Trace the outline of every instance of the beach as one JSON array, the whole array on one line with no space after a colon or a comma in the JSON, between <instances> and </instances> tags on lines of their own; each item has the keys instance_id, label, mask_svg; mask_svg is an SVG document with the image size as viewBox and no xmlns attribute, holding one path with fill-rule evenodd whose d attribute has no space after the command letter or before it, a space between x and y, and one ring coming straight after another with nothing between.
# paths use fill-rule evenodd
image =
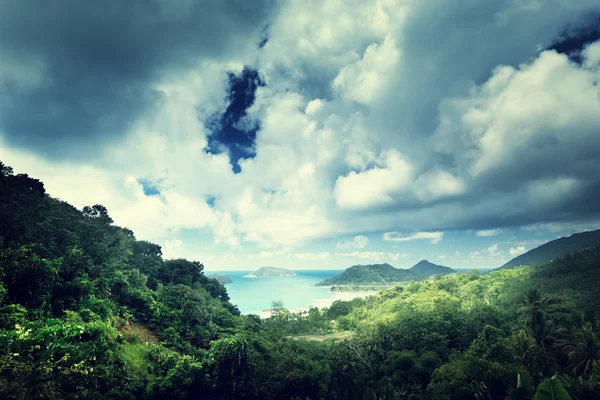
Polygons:
<instances>
[{"instance_id":1,"label":"beach","mask_svg":"<svg viewBox=\"0 0 600 400\"><path fill-rule=\"evenodd\" d=\"M367 298L365 297L376 295L378 291L356 291L352 292L331 292L331 296L324 298L314 300L313 302L306 307L300 308L288 309L292 313L297 313L307 311L311 308L315 307L320 308L330 307L336 300L348 301L352 300L356 298ZM264 309L259 314L261 319L265 319L271 316L271 309Z\"/></svg>"}]
</instances>

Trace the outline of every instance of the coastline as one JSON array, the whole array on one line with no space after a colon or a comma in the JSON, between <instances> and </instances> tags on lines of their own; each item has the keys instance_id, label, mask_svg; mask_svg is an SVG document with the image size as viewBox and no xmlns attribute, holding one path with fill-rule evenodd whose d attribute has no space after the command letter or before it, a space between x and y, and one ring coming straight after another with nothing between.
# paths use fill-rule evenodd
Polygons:
<instances>
[{"instance_id":1,"label":"coastline","mask_svg":"<svg viewBox=\"0 0 600 400\"><path fill-rule=\"evenodd\" d=\"M315 300L313 303L306 307L301 308L289 309L290 313L295 313L307 311L311 308L315 307L319 308L330 307L335 301L339 300L346 301L350 301L356 298L366 298L366 297L375 295L379 292L370 290L368 291L338 292L331 292L332 296L327 298L319 299ZM259 315L261 319L266 319L270 317L271 313L270 309L263 309Z\"/></svg>"}]
</instances>

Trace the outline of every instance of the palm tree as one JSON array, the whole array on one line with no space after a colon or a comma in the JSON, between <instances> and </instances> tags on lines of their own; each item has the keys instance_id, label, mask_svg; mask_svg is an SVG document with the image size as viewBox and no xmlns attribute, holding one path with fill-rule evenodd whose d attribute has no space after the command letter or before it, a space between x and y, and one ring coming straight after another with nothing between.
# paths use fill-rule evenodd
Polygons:
<instances>
[{"instance_id":1,"label":"palm tree","mask_svg":"<svg viewBox=\"0 0 600 400\"><path fill-rule=\"evenodd\" d=\"M543 348L543 337L548 325L548 321L551 319L549 315L543 307L546 299L542 299L538 288L529 290L525 294L525 305L519 309L519 313L520 315L519 320L524 323L538 344Z\"/></svg>"},{"instance_id":2,"label":"palm tree","mask_svg":"<svg viewBox=\"0 0 600 400\"><path fill-rule=\"evenodd\" d=\"M570 363L568 368L570 373L575 376L581 376L584 378L588 378L595 367L597 367L600 360L600 341L592 330L592 325L588 322L586 322L579 332L575 336L576 343L565 346L563 351L567 354Z\"/></svg>"},{"instance_id":3,"label":"palm tree","mask_svg":"<svg viewBox=\"0 0 600 400\"><path fill-rule=\"evenodd\" d=\"M530 358L534 355L537 348L535 340L530 336L529 336L525 330L520 330L514 339L512 348L515 359L520 365L521 369L527 369L529 362Z\"/></svg>"},{"instance_id":4,"label":"palm tree","mask_svg":"<svg viewBox=\"0 0 600 400\"><path fill-rule=\"evenodd\" d=\"M542 298L540 290L536 288L527 291L525 294L524 304L519 310L519 320L525 325L538 345L545 351L553 347L555 333L563 333L553 328L553 315L563 317L561 304L563 300L559 298Z\"/></svg>"}]
</instances>

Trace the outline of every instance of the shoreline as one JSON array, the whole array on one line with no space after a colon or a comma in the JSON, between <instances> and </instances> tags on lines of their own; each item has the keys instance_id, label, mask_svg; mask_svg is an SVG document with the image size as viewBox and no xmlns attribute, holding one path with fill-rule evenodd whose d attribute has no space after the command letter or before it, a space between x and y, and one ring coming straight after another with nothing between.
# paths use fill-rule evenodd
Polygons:
<instances>
[{"instance_id":1,"label":"shoreline","mask_svg":"<svg viewBox=\"0 0 600 400\"><path fill-rule=\"evenodd\" d=\"M365 297L376 295L378 291L367 290L369 291L336 292L331 292L332 296L327 298L319 299L315 300L312 304L306 307L291 309L289 309L290 313L295 313L307 311L311 308L316 307L320 309L322 308L329 307L337 300L350 301L356 298L367 298ZM261 319L266 319L271 317L271 313L270 309L263 309L259 315Z\"/></svg>"}]
</instances>

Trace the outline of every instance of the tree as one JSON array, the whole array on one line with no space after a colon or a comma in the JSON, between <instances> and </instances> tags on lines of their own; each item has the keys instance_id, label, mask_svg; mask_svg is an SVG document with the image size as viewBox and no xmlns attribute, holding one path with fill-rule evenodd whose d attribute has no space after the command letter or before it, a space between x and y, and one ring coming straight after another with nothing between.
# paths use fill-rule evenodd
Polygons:
<instances>
[{"instance_id":1,"label":"tree","mask_svg":"<svg viewBox=\"0 0 600 400\"><path fill-rule=\"evenodd\" d=\"M204 268L202 264L196 261L189 261L185 259L174 259L163 262L158 271L158 279L164 283L175 284L183 284L189 286L191 286L200 280L203 275L202 273Z\"/></svg>"},{"instance_id":2,"label":"tree","mask_svg":"<svg viewBox=\"0 0 600 400\"><path fill-rule=\"evenodd\" d=\"M525 294L525 304L519 311L520 316L519 320L523 322L530 332L537 343L541 348L546 350L552 345L552 341L544 340L550 338L549 334L551 330L550 325L552 321L552 313L556 305L560 303L561 299L546 297L542 298L540 290L536 288L528 290Z\"/></svg>"},{"instance_id":3,"label":"tree","mask_svg":"<svg viewBox=\"0 0 600 400\"><path fill-rule=\"evenodd\" d=\"M570 373L575 376L581 376L584 378L588 378L591 374L593 369L597 367L600 359L600 342L595 334L592 330L591 324L588 321L575 336L576 343L565 346L563 350L567 355L569 360L569 364L568 368Z\"/></svg>"},{"instance_id":4,"label":"tree","mask_svg":"<svg viewBox=\"0 0 600 400\"><path fill-rule=\"evenodd\" d=\"M213 380L215 383L215 397L219 399L242 398L252 397L255 390L252 379L254 364L250 358L249 345L246 337L240 333L231 337L220 339L211 343L210 350L210 362Z\"/></svg>"},{"instance_id":5,"label":"tree","mask_svg":"<svg viewBox=\"0 0 600 400\"><path fill-rule=\"evenodd\" d=\"M20 304L26 307L45 309L49 308L52 291L56 280L59 267L63 259L51 260L43 259L34 254L31 250L25 247L15 249L10 249L3 252L0 257L0 263L4 271L3 281L7 291L6 300L9 304Z\"/></svg>"},{"instance_id":6,"label":"tree","mask_svg":"<svg viewBox=\"0 0 600 400\"><path fill-rule=\"evenodd\" d=\"M352 304L349 302L341 300L336 300L332 304L327 311L327 317L330 319L336 319L341 316L345 316L349 314L352 310Z\"/></svg>"},{"instance_id":7,"label":"tree","mask_svg":"<svg viewBox=\"0 0 600 400\"><path fill-rule=\"evenodd\" d=\"M87 217L101 220L109 224L113 222L108 213L107 208L99 204L97 204L91 207L86 205L82 210L83 215Z\"/></svg>"},{"instance_id":8,"label":"tree","mask_svg":"<svg viewBox=\"0 0 600 400\"><path fill-rule=\"evenodd\" d=\"M5 165L1 160L0 162L0 177L5 177L13 175L13 171L12 167Z\"/></svg>"},{"instance_id":9,"label":"tree","mask_svg":"<svg viewBox=\"0 0 600 400\"><path fill-rule=\"evenodd\" d=\"M282 300L275 300L271 302L271 312L272 316L277 316L283 308L284 304Z\"/></svg>"},{"instance_id":10,"label":"tree","mask_svg":"<svg viewBox=\"0 0 600 400\"><path fill-rule=\"evenodd\" d=\"M536 353L537 347L534 339L524 330L521 330L511 338L512 342L512 350L515 361L517 361L522 369L525 369L529 367Z\"/></svg>"}]
</instances>

